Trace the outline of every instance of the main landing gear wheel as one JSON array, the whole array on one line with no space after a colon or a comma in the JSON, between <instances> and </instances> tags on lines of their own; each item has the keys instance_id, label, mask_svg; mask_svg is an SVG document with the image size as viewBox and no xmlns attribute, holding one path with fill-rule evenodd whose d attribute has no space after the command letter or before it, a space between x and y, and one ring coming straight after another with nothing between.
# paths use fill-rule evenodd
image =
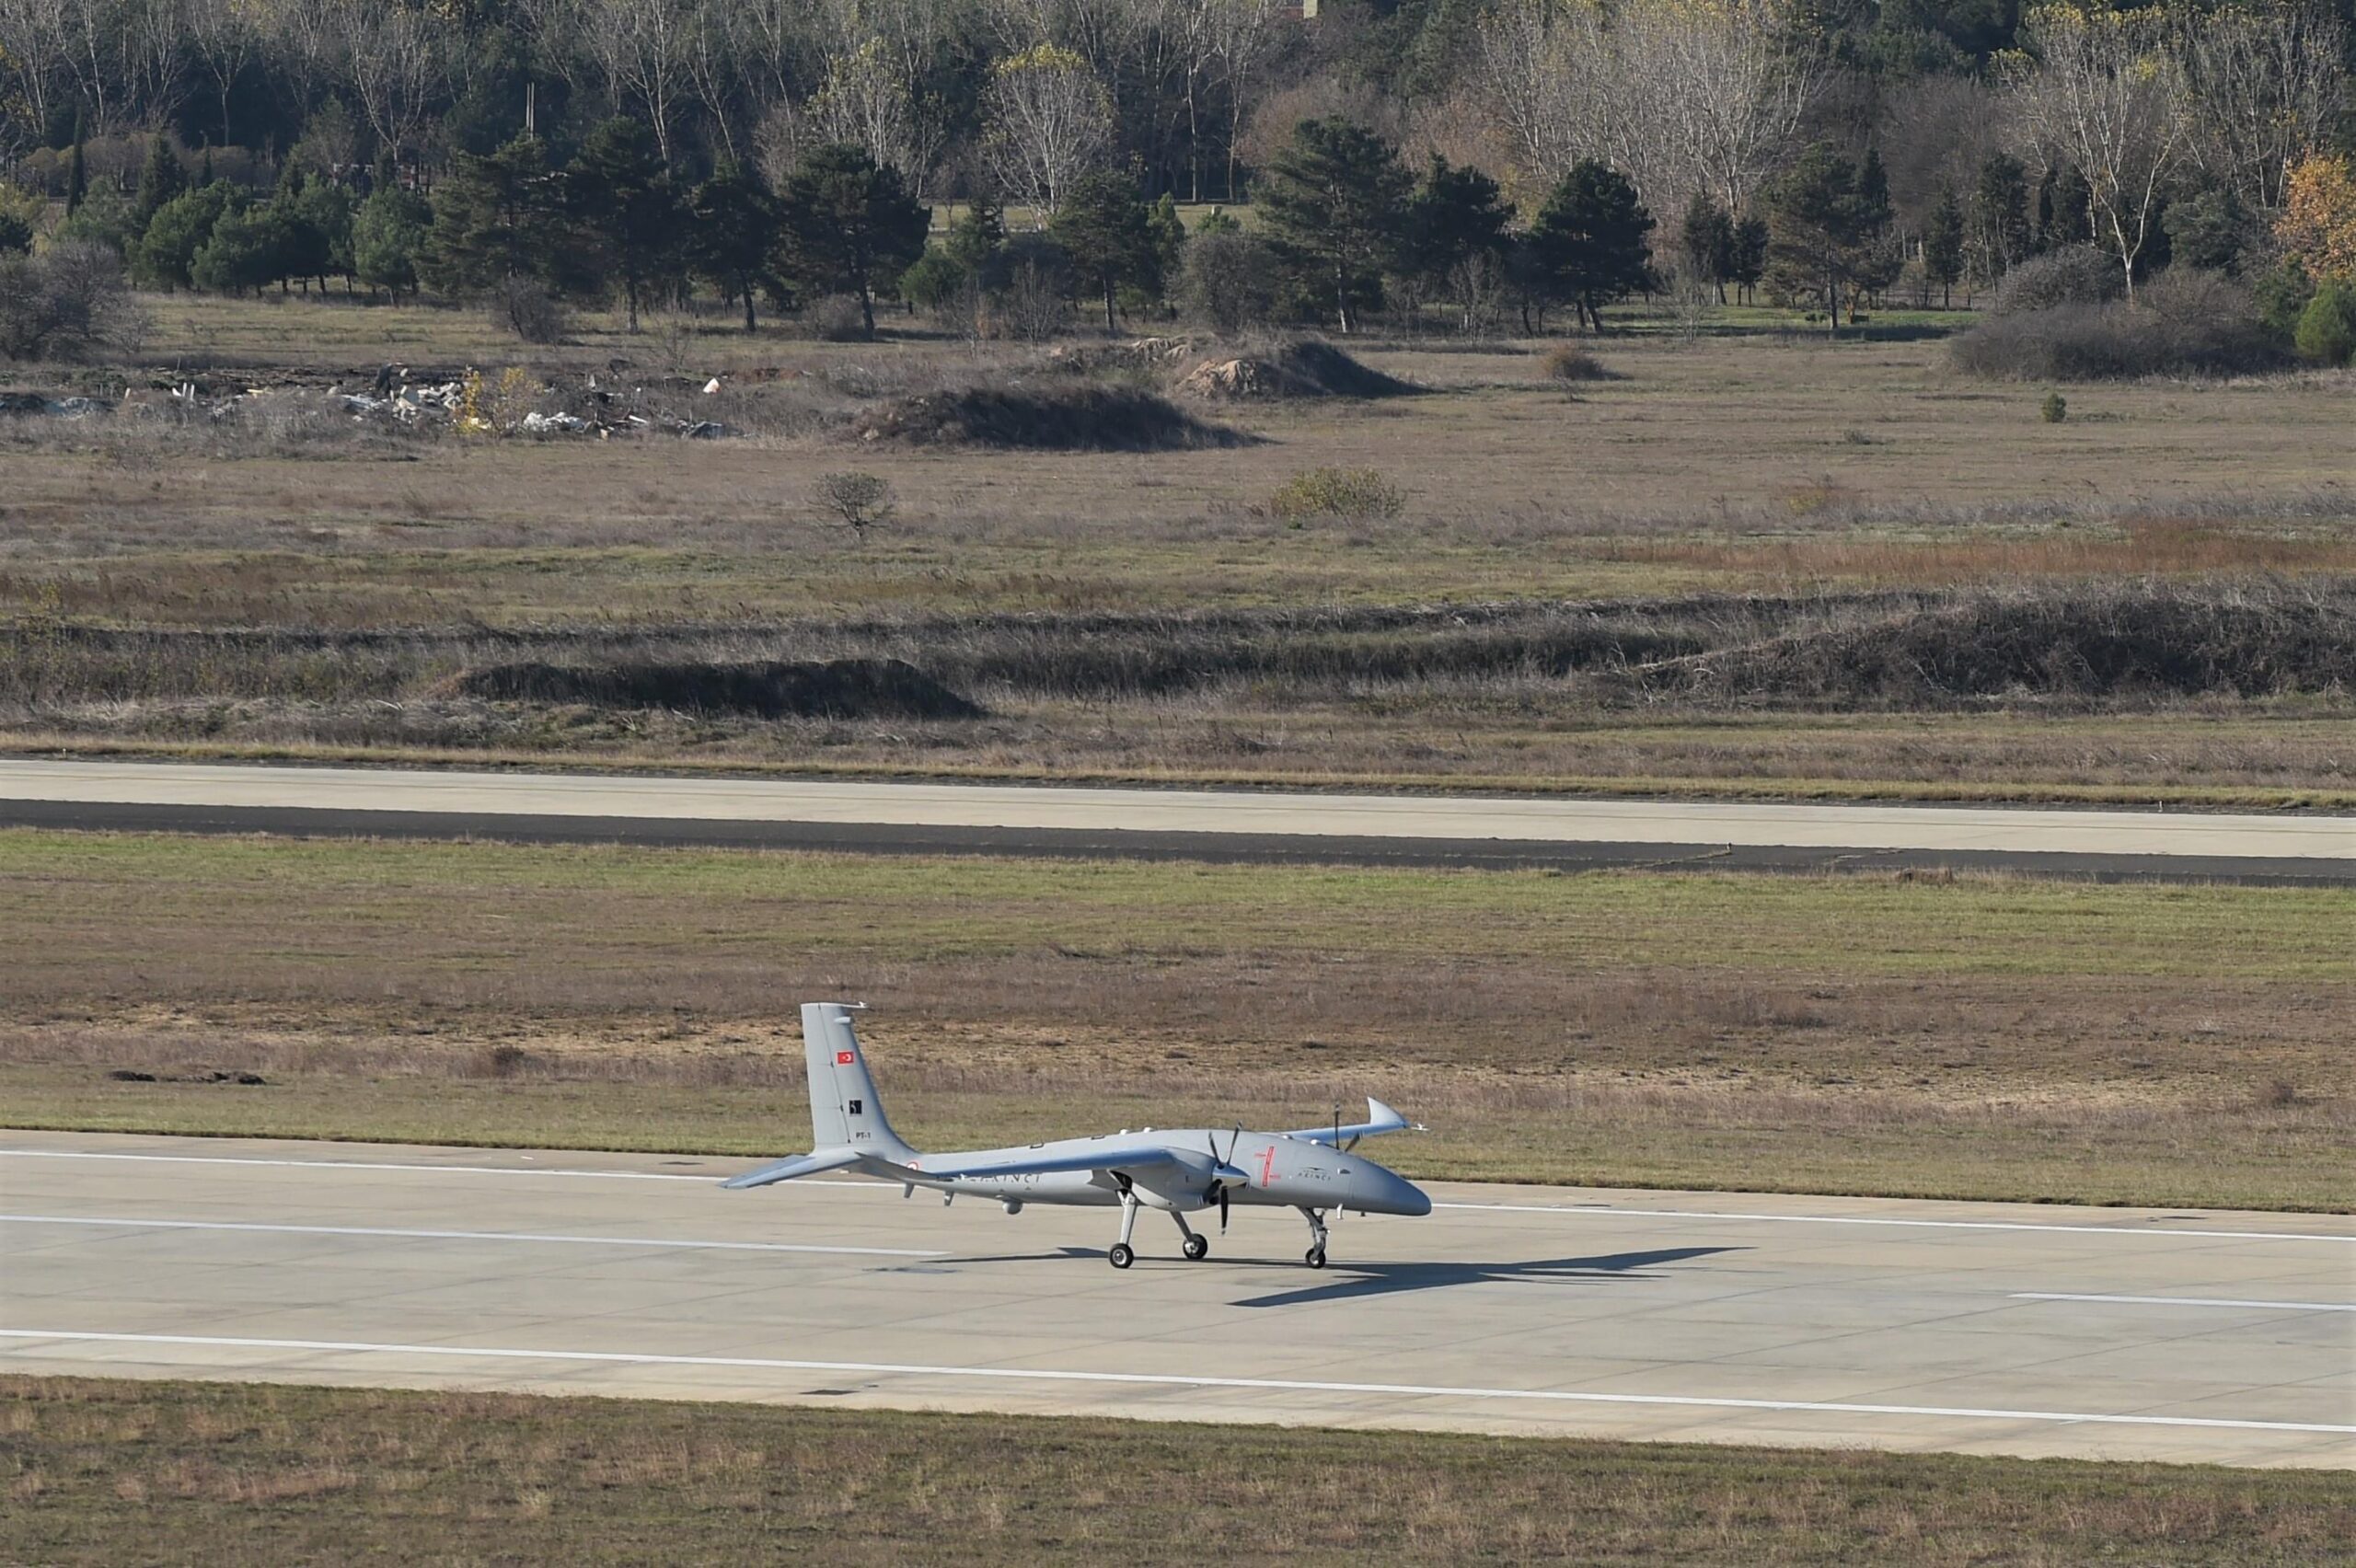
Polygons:
<instances>
[{"instance_id":1,"label":"main landing gear wheel","mask_svg":"<svg viewBox=\"0 0 2356 1568\"><path fill-rule=\"evenodd\" d=\"M1132 1246L1125 1242L1118 1242L1112 1247L1108 1254L1108 1261L1115 1269L1128 1269L1136 1260Z\"/></svg>"},{"instance_id":2,"label":"main landing gear wheel","mask_svg":"<svg viewBox=\"0 0 2356 1568\"><path fill-rule=\"evenodd\" d=\"M1207 1238L1200 1235L1191 1235L1183 1242L1184 1256L1190 1261L1201 1261L1207 1255L1209 1245Z\"/></svg>"},{"instance_id":3,"label":"main landing gear wheel","mask_svg":"<svg viewBox=\"0 0 2356 1568\"><path fill-rule=\"evenodd\" d=\"M1305 1263L1312 1269L1322 1269L1326 1264L1326 1254L1322 1247L1313 1247L1305 1253Z\"/></svg>"}]
</instances>

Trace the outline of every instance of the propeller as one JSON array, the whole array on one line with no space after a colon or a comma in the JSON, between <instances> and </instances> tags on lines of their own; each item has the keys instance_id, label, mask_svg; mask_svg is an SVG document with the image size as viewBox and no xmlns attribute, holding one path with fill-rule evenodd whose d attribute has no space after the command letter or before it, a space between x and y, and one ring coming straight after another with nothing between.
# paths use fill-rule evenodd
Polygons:
<instances>
[{"instance_id":1,"label":"propeller","mask_svg":"<svg viewBox=\"0 0 2356 1568\"><path fill-rule=\"evenodd\" d=\"M1220 1216L1220 1232L1226 1234L1230 1215L1230 1186L1218 1172L1231 1167L1232 1158L1239 1145L1242 1128L1240 1123L1230 1139L1230 1148L1223 1158L1217 1149L1215 1134L1207 1133L1207 1147L1214 1167L1207 1197L1215 1196Z\"/></svg>"}]
</instances>

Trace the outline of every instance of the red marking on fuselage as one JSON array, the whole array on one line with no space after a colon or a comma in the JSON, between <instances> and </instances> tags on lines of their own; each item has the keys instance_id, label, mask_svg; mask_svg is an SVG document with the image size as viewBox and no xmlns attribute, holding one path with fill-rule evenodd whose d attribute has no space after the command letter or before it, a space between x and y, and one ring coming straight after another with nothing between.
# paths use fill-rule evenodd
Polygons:
<instances>
[{"instance_id":1,"label":"red marking on fuselage","mask_svg":"<svg viewBox=\"0 0 2356 1568\"><path fill-rule=\"evenodd\" d=\"M849 1050L837 1051L836 1058L837 1065L851 1065L855 1059L855 1053Z\"/></svg>"},{"instance_id":2,"label":"red marking on fuselage","mask_svg":"<svg viewBox=\"0 0 2356 1568\"><path fill-rule=\"evenodd\" d=\"M1273 1184L1273 1164L1276 1153L1274 1145L1264 1147L1263 1158L1262 1185L1265 1187Z\"/></svg>"}]
</instances>

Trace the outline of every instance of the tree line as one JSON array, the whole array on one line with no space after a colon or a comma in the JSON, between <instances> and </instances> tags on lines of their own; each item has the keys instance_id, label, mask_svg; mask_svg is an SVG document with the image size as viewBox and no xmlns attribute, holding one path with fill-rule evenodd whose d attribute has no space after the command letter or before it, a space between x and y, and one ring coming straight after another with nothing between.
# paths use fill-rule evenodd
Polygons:
<instances>
[{"instance_id":1,"label":"tree line","mask_svg":"<svg viewBox=\"0 0 2356 1568\"><path fill-rule=\"evenodd\" d=\"M2351 141L2347 0L2258 0L2117 9L2096 0L2015 11L1969 0L1920 0L1863 11L1733 0L1326 0L1311 22L1276 0L0 0L0 157L74 209L73 234L111 244L152 286L242 288L341 276L399 294L483 294L524 279L558 296L610 294L629 312L692 275L740 306L855 296L865 326L879 297L1017 320L1057 293L1145 303L1184 292L1234 296L1220 311L1354 322L1379 305L1475 322L1565 306L1582 319L1631 288L1692 300L1760 292L1839 318L1905 282L1920 303L1992 286L2021 260L2068 247L2108 254L2127 294L2171 261L2310 290L2321 275L2281 238L2303 167L2312 192ZM793 225L847 146L903 209L944 202L1023 219L1012 236L972 222L934 257L884 246L849 272L814 259L826 247ZM1117 180L1149 211L1161 197L1248 194L1262 221L1213 239L1194 274L1179 264L1172 213L1152 247L1106 237ZM1641 268L1605 267L1575 287L1557 256L1587 210L1627 198L1646 215ZM1322 162L1355 179L1302 204ZM662 247L615 238L646 215Z\"/></svg>"}]
</instances>

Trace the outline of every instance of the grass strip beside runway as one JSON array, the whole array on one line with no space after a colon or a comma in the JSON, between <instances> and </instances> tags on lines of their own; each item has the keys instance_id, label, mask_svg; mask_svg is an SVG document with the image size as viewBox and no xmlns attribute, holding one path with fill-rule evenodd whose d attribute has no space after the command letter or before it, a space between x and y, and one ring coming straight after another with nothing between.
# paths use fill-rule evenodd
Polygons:
<instances>
[{"instance_id":1,"label":"grass strip beside runway","mask_svg":"<svg viewBox=\"0 0 2356 1568\"><path fill-rule=\"evenodd\" d=\"M1356 1432L518 1396L50 1378L0 1378L0 1558L88 1564L152 1559L160 1541L203 1539L208 1562L369 1561L622 1562L820 1555L834 1562L1437 1561L1571 1556L1593 1563L1814 1564L1902 1555L1917 1565L2078 1562L2326 1564L2356 1562L2356 1504L2334 1472Z\"/></svg>"},{"instance_id":2,"label":"grass strip beside runway","mask_svg":"<svg viewBox=\"0 0 2356 1568\"><path fill-rule=\"evenodd\" d=\"M922 1147L999 1144L1137 1124L1306 1125L1376 1093L1434 1126L1387 1156L1419 1177L2251 1208L2345 1208L2356 1102L2344 1083L2344 1019L2356 1009L2356 890L2106 886L1980 877L1563 874L991 859L8 831L0 842L0 1095L17 1126L773 1155L804 1139L796 1000L838 995L878 1004L864 1026L899 1128Z\"/></svg>"}]
</instances>

